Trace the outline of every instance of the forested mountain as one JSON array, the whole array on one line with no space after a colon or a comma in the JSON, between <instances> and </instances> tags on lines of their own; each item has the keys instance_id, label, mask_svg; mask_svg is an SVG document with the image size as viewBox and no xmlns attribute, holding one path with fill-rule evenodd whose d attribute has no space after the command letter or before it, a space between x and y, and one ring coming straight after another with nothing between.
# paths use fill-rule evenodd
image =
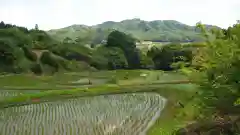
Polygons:
<instances>
[{"instance_id":1,"label":"forested mountain","mask_svg":"<svg viewBox=\"0 0 240 135\"><path fill-rule=\"evenodd\" d=\"M118 22L108 21L101 24L96 25L92 26L80 25L74 25L66 27L61 29L57 29L48 31L48 33L54 37L59 40L62 40L67 37L73 40L79 39L83 39L89 41L94 44L100 43L104 38L105 40L107 36L113 29L130 34L140 40L155 40L170 41L168 42L175 41L200 41L203 39L198 30L196 30L195 26L190 26L179 22L174 20L164 20L146 21L138 19L127 19L129 20L124 20L120 22ZM205 25L209 28L210 28L214 26L209 25Z\"/></svg>"},{"instance_id":2,"label":"forested mountain","mask_svg":"<svg viewBox=\"0 0 240 135\"><path fill-rule=\"evenodd\" d=\"M38 29L37 24L35 29L29 30L23 27L19 27L14 25L6 24L3 21L0 25L0 72L12 72L17 73L28 72L32 72L36 74L51 73L59 72L63 70L78 71L93 69L134 69L151 68L167 70L172 70L171 64L179 60L173 58L177 56L186 56L188 61L192 59L191 57L192 51L187 51L186 49L176 48L176 46L181 46L181 44L166 45L164 49L154 48L150 50L142 50L136 47L136 42L137 40L133 34L128 34L117 30L105 31L106 35L106 43L99 46L91 46L91 48L84 46L86 43L90 43L91 39L88 36L84 37L78 37L74 42L71 38L66 38L62 41L55 40L52 36L45 32ZM88 31L88 27L84 26L80 26L81 28L85 27L85 30ZM103 23L101 27L107 27L109 26ZM103 31L94 31L100 33ZM93 26L98 30L97 26ZM160 61L162 65L158 65Z\"/></svg>"}]
</instances>

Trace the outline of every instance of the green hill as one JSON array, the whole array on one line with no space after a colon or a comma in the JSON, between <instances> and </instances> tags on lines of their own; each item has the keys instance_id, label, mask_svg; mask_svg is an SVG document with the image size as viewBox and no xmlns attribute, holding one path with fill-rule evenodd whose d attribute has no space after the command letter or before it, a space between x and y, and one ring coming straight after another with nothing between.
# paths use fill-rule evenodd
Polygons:
<instances>
[{"instance_id":1,"label":"green hill","mask_svg":"<svg viewBox=\"0 0 240 135\"><path fill-rule=\"evenodd\" d=\"M149 25L153 22L147 22L137 19L127 20L120 22L105 22L105 23L93 26L76 25L58 30L51 30L52 36L45 32L36 28L29 30L25 28L13 25L7 24L3 22L0 23L0 72L8 72L15 73L32 72L37 74L48 73L53 73L61 71L80 71L94 69L127 69L152 68L173 70L169 65L178 59L172 59L178 56L184 56L192 53L193 52L182 50L178 50L162 46L161 48L165 48L164 52L155 46L151 48L149 47L145 50L140 50L136 43L137 40L133 36L137 37L142 40L150 39L145 37L150 36L152 37L158 34L151 34L160 32L151 28L155 25ZM198 34L191 26L185 28L185 31L171 27L173 29L175 29L175 35L179 36L184 34L176 34L177 32L182 33L192 32L193 36ZM94 47L94 45L100 42L107 37L107 44ZM175 21L174 26L186 26ZM190 39L182 39L176 40L175 41L186 41ZM175 40L173 39L167 39L168 43ZM63 40L63 43L55 39L55 38ZM159 40L159 38L153 38L150 40ZM154 29L162 29L158 23L159 27ZM174 45L181 46L175 42ZM112 29L118 29L113 32ZM66 34L69 38L64 37ZM92 44L89 46L86 44ZM140 44L144 46L146 44ZM165 39L160 39L165 41ZM164 61L165 63L163 68Z\"/></svg>"},{"instance_id":2,"label":"green hill","mask_svg":"<svg viewBox=\"0 0 240 135\"><path fill-rule=\"evenodd\" d=\"M120 22L118 22L108 21L101 24L96 25L92 26L80 25L74 25L59 29L51 30L47 32L54 37L59 40L62 40L67 37L71 38L73 40L80 39L89 41L92 43L97 44L99 43L106 38L110 31L114 29L117 30L127 33L132 35L140 40L149 40L174 41L197 41L202 40L202 38L199 33L195 28L194 26L190 26L173 20L164 20L146 21L138 19L127 19L129 20L124 20ZM205 25L208 27L213 27L210 25Z\"/></svg>"},{"instance_id":3,"label":"green hill","mask_svg":"<svg viewBox=\"0 0 240 135\"><path fill-rule=\"evenodd\" d=\"M35 29L28 30L27 28L16 26L17 25L5 24L4 22L0 22L0 72L17 73L27 73L31 72L36 74L49 73L51 74L60 71L82 71L90 68L89 64L86 61L91 58L89 55L91 50L87 47L76 44L65 43L59 42L55 40L44 31L39 30Z\"/></svg>"}]
</instances>

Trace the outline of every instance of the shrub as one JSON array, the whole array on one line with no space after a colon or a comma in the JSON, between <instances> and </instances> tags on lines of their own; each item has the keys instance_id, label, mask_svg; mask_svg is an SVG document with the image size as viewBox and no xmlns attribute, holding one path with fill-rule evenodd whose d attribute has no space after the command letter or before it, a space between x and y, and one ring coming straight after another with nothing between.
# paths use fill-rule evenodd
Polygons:
<instances>
[{"instance_id":1,"label":"shrub","mask_svg":"<svg viewBox=\"0 0 240 135\"><path fill-rule=\"evenodd\" d=\"M128 67L126 58L125 57L124 53L120 48L112 47L106 47L102 46L104 47L98 47L93 53L91 64L91 66L93 66L98 69L123 69Z\"/></svg>"},{"instance_id":2,"label":"shrub","mask_svg":"<svg viewBox=\"0 0 240 135\"><path fill-rule=\"evenodd\" d=\"M91 55L90 57L91 53L91 50L88 48L84 46L71 43L64 43L66 44L61 44L53 46L54 47L49 48L51 52L52 51L55 54L60 56L68 60L73 60L89 62L91 58L90 59Z\"/></svg>"},{"instance_id":3,"label":"shrub","mask_svg":"<svg viewBox=\"0 0 240 135\"><path fill-rule=\"evenodd\" d=\"M212 33L216 36L216 40L209 39L208 32L203 25L199 24L198 27L201 29L207 40L207 44L205 49L200 52L202 53L193 59L197 65L202 65L200 70L192 70L195 76L191 77L194 79L196 78L202 88L199 95L202 102L201 101L200 107L202 107L204 114L211 116L212 111L218 113L218 112L230 114L235 113L239 114L240 110L240 106L234 106L234 102L239 98L240 92L240 84L239 86L240 78L240 65L239 63L240 59L239 55L240 49L240 24L237 24L232 27L228 28L228 30L218 30Z\"/></svg>"},{"instance_id":4,"label":"shrub","mask_svg":"<svg viewBox=\"0 0 240 135\"><path fill-rule=\"evenodd\" d=\"M179 62L183 62L187 63L188 61L187 67L191 63L193 55L193 53L192 49L186 48L185 48L181 45L177 45L171 44L173 45L166 45L161 48L153 47L147 53L149 57L151 57L154 63L156 69L169 70L173 70L172 64Z\"/></svg>"},{"instance_id":5,"label":"shrub","mask_svg":"<svg viewBox=\"0 0 240 135\"><path fill-rule=\"evenodd\" d=\"M0 67L2 71L10 72L14 72L18 73L20 72L24 72L28 70L30 70L29 69L31 62L27 60L24 54L24 52L21 47L15 45L11 40L5 39L4 40L0 40Z\"/></svg>"},{"instance_id":6,"label":"shrub","mask_svg":"<svg viewBox=\"0 0 240 135\"><path fill-rule=\"evenodd\" d=\"M23 47L23 50L25 55L29 60L33 61L37 61L37 55L28 48L27 47Z\"/></svg>"},{"instance_id":7,"label":"shrub","mask_svg":"<svg viewBox=\"0 0 240 135\"><path fill-rule=\"evenodd\" d=\"M110 33L108 37L106 47L114 47L119 48L123 51L126 58L128 64L128 68L132 68L132 69L136 68L140 68L140 59L138 54L138 50L136 48L136 39L131 36L119 31L114 31Z\"/></svg>"},{"instance_id":8,"label":"shrub","mask_svg":"<svg viewBox=\"0 0 240 135\"><path fill-rule=\"evenodd\" d=\"M47 52L43 52L40 58L40 60L42 63L50 66L53 67L58 71L59 67L59 65L56 59L54 59L54 58L51 54L50 52L46 51Z\"/></svg>"},{"instance_id":9,"label":"shrub","mask_svg":"<svg viewBox=\"0 0 240 135\"><path fill-rule=\"evenodd\" d=\"M32 72L37 75L41 75L43 72L43 71L42 67L40 63L34 63L31 69Z\"/></svg>"}]
</instances>

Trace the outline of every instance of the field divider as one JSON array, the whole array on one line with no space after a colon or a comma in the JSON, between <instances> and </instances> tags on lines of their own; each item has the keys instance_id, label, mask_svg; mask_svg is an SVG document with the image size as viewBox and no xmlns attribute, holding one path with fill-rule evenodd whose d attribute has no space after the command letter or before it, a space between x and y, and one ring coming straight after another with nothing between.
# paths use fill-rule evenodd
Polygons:
<instances>
[{"instance_id":1,"label":"field divider","mask_svg":"<svg viewBox=\"0 0 240 135\"><path fill-rule=\"evenodd\" d=\"M164 88L164 85L171 84L184 84L193 83L193 82L186 80L182 80L178 81L162 82L142 83L130 85L105 84L100 86L95 86L70 89L60 90L52 90L44 91L33 93L29 93L23 94L16 96L0 99L0 108L6 108L16 106L20 106L29 104L33 104L52 101L62 99L74 98L79 97L96 96L100 95L121 94L126 93L147 92L153 92L158 88Z\"/></svg>"}]
</instances>

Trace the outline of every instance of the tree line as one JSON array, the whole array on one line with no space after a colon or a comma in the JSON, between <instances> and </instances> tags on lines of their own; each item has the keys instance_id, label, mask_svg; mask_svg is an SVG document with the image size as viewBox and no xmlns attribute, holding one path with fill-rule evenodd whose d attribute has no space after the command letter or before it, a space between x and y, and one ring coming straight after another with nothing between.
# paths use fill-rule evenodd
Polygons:
<instances>
[{"instance_id":1,"label":"tree line","mask_svg":"<svg viewBox=\"0 0 240 135\"><path fill-rule=\"evenodd\" d=\"M192 57L192 51L184 48L177 48L179 44L162 46L162 48L153 48L146 53L136 47L136 40L133 36L116 30L111 32L107 37L106 43L99 46L90 48L86 46L84 40L71 41L66 39L61 42L56 40L44 31L38 30L38 26L34 29L29 30L26 28L8 24L1 22L0 25L0 48L1 56L0 58L1 72L15 72L13 73L32 72L37 74L48 73L54 73L60 71L78 71L92 69L98 70L129 69L150 69L173 70L171 64L178 61L182 61L183 60L175 57L183 56L187 58L183 61L191 61Z\"/></svg>"}]
</instances>

